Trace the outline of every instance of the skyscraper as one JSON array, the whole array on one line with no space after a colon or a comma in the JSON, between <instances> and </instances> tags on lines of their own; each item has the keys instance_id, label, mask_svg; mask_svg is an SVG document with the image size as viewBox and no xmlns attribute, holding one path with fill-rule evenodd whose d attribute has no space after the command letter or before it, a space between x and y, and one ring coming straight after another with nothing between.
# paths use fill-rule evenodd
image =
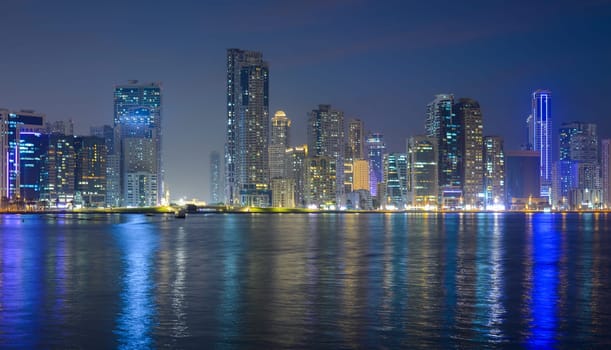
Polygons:
<instances>
[{"instance_id":1,"label":"skyscraper","mask_svg":"<svg viewBox=\"0 0 611 350\"><path fill-rule=\"evenodd\" d=\"M562 124L559 130L559 148L560 160L554 163L552 182L552 206L564 209L594 208L601 205L602 189L598 151L598 137L596 124L575 121Z\"/></svg>"},{"instance_id":2,"label":"skyscraper","mask_svg":"<svg viewBox=\"0 0 611 350\"><path fill-rule=\"evenodd\" d=\"M329 157L329 161L332 163L329 169L335 172L333 176L336 180L335 189L335 203L340 206L343 197L344 181L344 153L345 149L344 120L344 115L342 111L332 109L330 105L320 104L318 108L313 110L309 113L307 138L308 140L308 152L310 157Z\"/></svg>"},{"instance_id":3,"label":"skyscraper","mask_svg":"<svg viewBox=\"0 0 611 350\"><path fill-rule=\"evenodd\" d=\"M463 183L463 198L465 207L470 209L483 207L483 176L483 126L482 115L478 101L467 98L460 98L454 106L455 113L460 123L462 131L459 138L463 155L462 177Z\"/></svg>"},{"instance_id":4,"label":"skyscraper","mask_svg":"<svg viewBox=\"0 0 611 350\"><path fill-rule=\"evenodd\" d=\"M104 126L92 127L90 131L91 136L102 138L105 140L106 152L106 207L116 207L121 205L120 158L119 149L118 135L115 135L115 129L109 125L102 125ZM114 142L116 138L118 142Z\"/></svg>"},{"instance_id":5,"label":"skyscraper","mask_svg":"<svg viewBox=\"0 0 611 350\"><path fill-rule=\"evenodd\" d=\"M286 150L289 146L289 140L291 121L282 110L277 110L271 121L271 135L269 147L269 163L270 179L279 178L286 178L286 173L285 156Z\"/></svg>"},{"instance_id":6,"label":"skyscraper","mask_svg":"<svg viewBox=\"0 0 611 350\"><path fill-rule=\"evenodd\" d=\"M552 182L552 160L552 120L551 97L551 91L547 90L536 90L532 95L532 99L533 133L532 137L533 143L533 150L539 152L540 156L540 196L549 199Z\"/></svg>"},{"instance_id":7,"label":"skyscraper","mask_svg":"<svg viewBox=\"0 0 611 350\"><path fill-rule=\"evenodd\" d=\"M212 151L210 154L210 203L216 204L222 202L221 185L221 157L219 151Z\"/></svg>"},{"instance_id":8,"label":"skyscraper","mask_svg":"<svg viewBox=\"0 0 611 350\"><path fill-rule=\"evenodd\" d=\"M305 174L306 181L305 198L307 206L318 208L328 208L337 207L336 196L336 172L334 168L336 163L331 157L325 156L310 156L306 159Z\"/></svg>"},{"instance_id":9,"label":"skyscraper","mask_svg":"<svg viewBox=\"0 0 611 350\"><path fill-rule=\"evenodd\" d=\"M505 162L503 140L501 136L486 136L484 139L484 203L484 209L501 209L505 208Z\"/></svg>"},{"instance_id":10,"label":"skyscraper","mask_svg":"<svg viewBox=\"0 0 611 350\"><path fill-rule=\"evenodd\" d=\"M6 110L0 110L0 123L1 127L0 150L2 162L1 179L1 198L7 201L30 200L37 200L38 192L40 188L39 179L39 174L41 163L40 158L46 151L46 142L41 137L45 130L45 115L29 110L22 110L18 112L13 112Z\"/></svg>"},{"instance_id":11,"label":"skyscraper","mask_svg":"<svg viewBox=\"0 0 611 350\"><path fill-rule=\"evenodd\" d=\"M436 138L438 145L437 149L438 153L438 189L442 207L451 208L457 208L463 206L460 202L462 197L463 181L462 159L463 153L461 138L462 132L462 125L454 110L454 96L451 94L440 94L435 96L435 99L427 106L426 127L427 136Z\"/></svg>"},{"instance_id":12,"label":"skyscraper","mask_svg":"<svg viewBox=\"0 0 611 350\"><path fill-rule=\"evenodd\" d=\"M358 119L351 119L348 124L348 136L346 144L346 153L345 155L346 161L352 162L353 160L360 159L365 159L364 150L364 124L362 120Z\"/></svg>"},{"instance_id":13,"label":"skyscraper","mask_svg":"<svg viewBox=\"0 0 611 350\"><path fill-rule=\"evenodd\" d=\"M161 158L162 136L161 124L162 120L161 111L162 106L160 83L140 83L136 80L131 80L128 84L116 86L114 92L114 106L115 146L113 150L120 155L120 169L121 195L122 205L138 207L160 205L163 193L163 178Z\"/></svg>"},{"instance_id":14,"label":"skyscraper","mask_svg":"<svg viewBox=\"0 0 611 350\"><path fill-rule=\"evenodd\" d=\"M376 132L368 135L366 142L369 165L369 170L370 174L369 178L370 182L370 192L373 197L377 196L378 185L384 181L383 170L383 158L386 148L383 138L383 133Z\"/></svg>"},{"instance_id":15,"label":"skyscraper","mask_svg":"<svg viewBox=\"0 0 611 350\"><path fill-rule=\"evenodd\" d=\"M380 204L387 209L404 209L407 201L407 175L408 171L406 154L402 153L390 153L384 155L383 161L384 163L384 183L386 188L385 192L386 196L384 203Z\"/></svg>"},{"instance_id":16,"label":"skyscraper","mask_svg":"<svg viewBox=\"0 0 611 350\"><path fill-rule=\"evenodd\" d=\"M225 149L225 158L226 200L233 205L266 206L270 204L268 151L269 133L269 72L268 63L264 61L262 53L237 49L227 49L227 129Z\"/></svg>"},{"instance_id":17,"label":"skyscraper","mask_svg":"<svg viewBox=\"0 0 611 350\"><path fill-rule=\"evenodd\" d=\"M107 156L106 139L93 136L80 136L74 138L74 147L76 155L75 180L76 191L75 196L75 202L78 202L85 207L104 207L106 204L106 187L107 181L106 177L107 171L106 160Z\"/></svg>"},{"instance_id":18,"label":"skyscraper","mask_svg":"<svg viewBox=\"0 0 611 350\"><path fill-rule=\"evenodd\" d=\"M604 198L604 202L606 207L607 208L611 207L611 139L603 139L601 142L602 180L602 185Z\"/></svg>"},{"instance_id":19,"label":"skyscraper","mask_svg":"<svg viewBox=\"0 0 611 350\"><path fill-rule=\"evenodd\" d=\"M286 173L287 177L293 180L294 186L294 197L295 205L299 207L305 207L306 205L305 199L306 181L305 175L306 159L308 155L307 149L307 145L301 145L303 146L288 148L286 151Z\"/></svg>"},{"instance_id":20,"label":"skyscraper","mask_svg":"<svg viewBox=\"0 0 611 350\"><path fill-rule=\"evenodd\" d=\"M76 171L77 155L75 149L75 140L74 136L56 133L50 135L48 149L42 160L43 165L41 185L42 185L41 195L41 199L47 202L52 207L56 207L65 208L72 205L76 191Z\"/></svg>"},{"instance_id":21,"label":"skyscraper","mask_svg":"<svg viewBox=\"0 0 611 350\"><path fill-rule=\"evenodd\" d=\"M423 135L419 136L414 136L408 139L407 148L407 156L408 176L407 181L408 201L408 205L414 208L437 208L438 204L438 176L437 159L438 155L437 146L437 140L433 137Z\"/></svg>"}]
</instances>

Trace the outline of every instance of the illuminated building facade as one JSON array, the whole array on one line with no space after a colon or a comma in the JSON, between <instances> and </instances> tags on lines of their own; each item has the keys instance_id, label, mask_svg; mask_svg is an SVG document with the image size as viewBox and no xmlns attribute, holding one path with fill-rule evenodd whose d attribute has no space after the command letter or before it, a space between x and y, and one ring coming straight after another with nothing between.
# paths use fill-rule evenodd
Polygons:
<instances>
[{"instance_id":1,"label":"illuminated building facade","mask_svg":"<svg viewBox=\"0 0 611 350\"><path fill-rule=\"evenodd\" d=\"M287 117L284 111L278 110L271 120L271 135L269 147L269 163L270 179L279 178L286 178L285 152L289 145L289 138L291 122Z\"/></svg>"},{"instance_id":2,"label":"illuminated building facade","mask_svg":"<svg viewBox=\"0 0 611 350\"><path fill-rule=\"evenodd\" d=\"M76 180L76 192L75 196L78 203L85 207L102 207L106 206L106 186L107 182L106 175L106 162L107 154L106 139L93 136L79 136L74 139L74 146L76 154L76 167L75 172Z\"/></svg>"},{"instance_id":3,"label":"illuminated building facade","mask_svg":"<svg viewBox=\"0 0 611 350\"><path fill-rule=\"evenodd\" d=\"M505 161L503 141L502 137L498 136L486 136L484 139L484 178L484 209L505 209Z\"/></svg>"},{"instance_id":4,"label":"illuminated building facade","mask_svg":"<svg viewBox=\"0 0 611 350\"><path fill-rule=\"evenodd\" d=\"M105 139L106 153L106 207L116 207L121 205L121 193L120 160L119 147L115 141L115 130L110 124L97 127L92 127L89 135Z\"/></svg>"},{"instance_id":5,"label":"illuminated building facade","mask_svg":"<svg viewBox=\"0 0 611 350\"><path fill-rule=\"evenodd\" d=\"M259 52L236 49L227 49L227 130L225 148L225 190L227 203L234 205L257 206L270 206L268 147L269 137L269 70L267 62L263 61L263 55Z\"/></svg>"},{"instance_id":6,"label":"illuminated building facade","mask_svg":"<svg viewBox=\"0 0 611 350\"><path fill-rule=\"evenodd\" d=\"M44 156L41 185L42 185L41 198L50 207L65 208L71 206L75 198L76 186L76 164L77 160L75 148L75 136L59 134L50 134L49 139L48 150Z\"/></svg>"},{"instance_id":7,"label":"illuminated building facade","mask_svg":"<svg viewBox=\"0 0 611 350\"><path fill-rule=\"evenodd\" d=\"M163 192L163 178L161 156L161 112L162 104L160 83L141 83L134 80L125 85L116 86L114 92L114 111L115 145L112 151L119 154L119 174L121 193L121 205L131 207L160 206Z\"/></svg>"},{"instance_id":8,"label":"illuminated building facade","mask_svg":"<svg viewBox=\"0 0 611 350\"><path fill-rule=\"evenodd\" d=\"M306 157L305 176L306 181L305 186L305 197L306 207L324 208L336 207L336 175L335 162L331 157L325 156L310 156Z\"/></svg>"},{"instance_id":9,"label":"illuminated building facade","mask_svg":"<svg viewBox=\"0 0 611 350\"><path fill-rule=\"evenodd\" d=\"M437 147L438 144L436 138L424 135L409 137L407 145L407 161L408 171L407 180L408 206L415 208L425 208L436 209L438 206L438 196L439 192L438 185L438 173L437 158L438 154Z\"/></svg>"},{"instance_id":10,"label":"illuminated building facade","mask_svg":"<svg viewBox=\"0 0 611 350\"><path fill-rule=\"evenodd\" d=\"M215 204L223 202L222 197L222 190L221 167L221 157L219 152L214 151L210 153L210 203Z\"/></svg>"},{"instance_id":11,"label":"illuminated building facade","mask_svg":"<svg viewBox=\"0 0 611 350\"><path fill-rule=\"evenodd\" d=\"M377 132L369 134L366 141L367 152L369 163L369 190L373 198L376 197L378 193L378 185L384 181L383 166L383 156L386 150L386 145L385 145L382 133Z\"/></svg>"},{"instance_id":12,"label":"illuminated building facade","mask_svg":"<svg viewBox=\"0 0 611 350\"><path fill-rule=\"evenodd\" d=\"M607 208L611 207L611 139L603 139L601 142L601 154L602 176L602 185L604 200L605 207Z\"/></svg>"},{"instance_id":13,"label":"illuminated building facade","mask_svg":"<svg viewBox=\"0 0 611 350\"><path fill-rule=\"evenodd\" d=\"M404 209L407 201L407 175L408 171L407 162L407 155L403 153L391 153L389 154L385 154L383 159L384 171L385 197L381 204L381 205L387 209Z\"/></svg>"},{"instance_id":14,"label":"illuminated building facade","mask_svg":"<svg viewBox=\"0 0 611 350\"><path fill-rule=\"evenodd\" d=\"M3 204L20 201L34 201L39 199L41 157L46 151L45 122L45 115L29 110L24 110L17 112L13 112L6 110L0 110L1 133L0 140L0 157L2 169L0 177L1 184L0 188Z\"/></svg>"},{"instance_id":15,"label":"illuminated building facade","mask_svg":"<svg viewBox=\"0 0 611 350\"><path fill-rule=\"evenodd\" d=\"M303 145L297 147L287 148L285 156L286 156L286 176L294 181L294 200L297 207L306 207L305 196L305 186L306 188L305 173L306 159L308 154L307 149L307 145Z\"/></svg>"},{"instance_id":16,"label":"illuminated building facade","mask_svg":"<svg viewBox=\"0 0 611 350\"><path fill-rule=\"evenodd\" d=\"M342 202L344 191L344 160L345 144L344 121L344 115L342 111L332 109L330 104L320 104L317 109L312 110L309 114L307 136L309 157L329 157L330 165L326 167L334 172L333 177L337 182L334 186L335 196L334 203L339 206Z\"/></svg>"},{"instance_id":17,"label":"illuminated building facade","mask_svg":"<svg viewBox=\"0 0 611 350\"><path fill-rule=\"evenodd\" d=\"M461 98L454 104L454 112L460 123L461 132L459 137L460 141L460 148L462 151L462 174L461 179L463 183L463 203L467 209L472 209L483 208L484 204L484 199L483 194L484 186L483 181L484 177L483 150L483 126L482 115L479 103L473 99L465 98Z\"/></svg>"},{"instance_id":18,"label":"illuminated building facade","mask_svg":"<svg viewBox=\"0 0 611 350\"><path fill-rule=\"evenodd\" d=\"M370 191L370 182L369 175L370 177L369 166L369 161L364 159L358 159L353 161L353 166L352 164L353 172L353 177L352 190L354 191L363 190Z\"/></svg>"},{"instance_id":19,"label":"illuminated building facade","mask_svg":"<svg viewBox=\"0 0 611 350\"><path fill-rule=\"evenodd\" d=\"M539 152L540 156L540 168L539 172L540 178L540 196L549 199L552 183L551 173L552 169L552 116L551 91L547 90L536 90L532 95L532 116L533 132L532 136L533 150Z\"/></svg>"},{"instance_id":20,"label":"illuminated building facade","mask_svg":"<svg viewBox=\"0 0 611 350\"><path fill-rule=\"evenodd\" d=\"M295 183L293 179L289 178L275 178L271 180L272 202L272 207L279 208L295 208Z\"/></svg>"}]
</instances>

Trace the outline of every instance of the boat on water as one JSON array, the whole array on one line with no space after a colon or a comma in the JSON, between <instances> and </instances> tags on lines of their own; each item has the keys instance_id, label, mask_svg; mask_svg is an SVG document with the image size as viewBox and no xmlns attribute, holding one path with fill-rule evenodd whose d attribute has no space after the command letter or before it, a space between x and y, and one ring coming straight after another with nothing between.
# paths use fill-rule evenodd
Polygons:
<instances>
[{"instance_id":1,"label":"boat on water","mask_svg":"<svg viewBox=\"0 0 611 350\"><path fill-rule=\"evenodd\" d=\"M175 218L179 218L183 219L186 218L186 209L184 208L180 208L175 211Z\"/></svg>"}]
</instances>

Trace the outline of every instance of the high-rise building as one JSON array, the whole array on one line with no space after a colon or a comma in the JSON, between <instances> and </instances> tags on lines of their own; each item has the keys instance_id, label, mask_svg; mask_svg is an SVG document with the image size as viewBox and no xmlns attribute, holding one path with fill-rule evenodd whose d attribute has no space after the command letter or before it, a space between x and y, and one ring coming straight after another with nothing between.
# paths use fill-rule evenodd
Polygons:
<instances>
[{"instance_id":1,"label":"high-rise building","mask_svg":"<svg viewBox=\"0 0 611 350\"><path fill-rule=\"evenodd\" d=\"M506 204L505 197L505 162L503 140L501 136L486 136L484 140L484 199L485 209L504 209Z\"/></svg>"},{"instance_id":2,"label":"high-rise building","mask_svg":"<svg viewBox=\"0 0 611 350\"><path fill-rule=\"evenodd\" d=\"M602 186L600 176L600 171L597 128L596 124L576 121L562 124L559 130L559 161L554 163L552 181L552 205L560 209L569 209L592 208L603 204L598 197L602 196Z\"/></svg>"},{"instance_id":3,"label":"high-rise building","mask_svg":"<svg viewBox=\"0 0 611 350\"><path fill-rule=\"evenodd\" d=\"M348 123L348 130L346 142L344 164L344 193L351 193L354 189L354 161L362 159L365 159L364 150L364 124L362 120L358 119L351 119Z\"/></svg>"},{"instance_id":4,"label":"high-rise building","mask_svg":"<svg viewBox=\"0 0 611 350\"><path fill-rule=\"evenodd\" d=\"M438 186L441 207L448 208L462 208L463 188L463 172L462 168L463 144L461 141L462 129L462 124L454 110L454 96L451 94L440 94L435 96L435 99L427 105L426 126L427 136L436 138L438 143L437 149L438 153Z\"/></svg>"},{"instance_id":5,"label":"high-rise building","mask_svg":"<svg viewBox=\"0 0 611 350\"><path fill-rule=\"evenodd\" d=\"M225 149L225 185L226 199L231 205L265 206L270 205L268 148L269 136L269 72L268 63L264 61L262 53L237 49L227 49L227 129Z\"/></svg>"},{"instance_id":6,"label":"high-rise building","mask_svg":"<svg viewBox=\"0 0 611 350\"><path fill-rule=\"evenodd\" d=\"M116 86L114 92L114 112L115 142L114 153L118 152L120 159L121 205L139 207L160 205L163 193L163 178L161 158L162 136L161 124L162 120L161 112L162 104L160 83L140 83L136 80L131 80L128 84Z\"/></svg>"},{"instance_id":7,"label":"high-rise building","mask_svg":"<svg viewBox=\"0 0 611 350\"><path fill-rule=\"evenodd\" d=\"M279 208L295 208L295 193L294 189L295 187L295 183L293 179L289 178L274 178L271 180L272 202L272 207Z\"/></svg>"},{"instance_id":8,"label":"high-rise building","mask_svg":"<svg viewBox=\"0 0 611 350\"><path fill-rule=\"evenodd\" d=\"M326 208L330 208L337 207L336 196L336 180L335 176L336 172L334 168L336 164L332 158L327 156L309 156L306 158L305 175L306 180L305 191L305 199L307 207Z\"/></svg>"},{"instance_id":9,"label":"high-rise building","mask_svg":"<svg viewBox=\"0 0 611 350\"><path fill-rule=\"evenodd\" d=\"M40 157L46 152L46 142L43 134L45 130L45 115L37 113L31 110L22 110L18 112L13 112L6 110L0 110L0 123L1 127L0 146L0 155L2 170L0 174L0 184L1 197L4 203L22 201L29 201L38 200L38 191L40 190L39 175L41 161Z\"/></svg>"},{"instance_id":10,"label":"high-rise building","mask_svg":"<svg viewBox=\"0 0 611 350\"><path fill-rule=\"evenodd\" d=\"M336 179L335 190L335 205L341 205L344 189L344 156L345 146L344 123L344 115L342 111L332 109L330 105L320 104L317 109L313 110L309 113L307 138L308 140L308 151L310 157L329 157L329 161L333 163L328 169L336 172L332 175Z\"/></svg>"},{"instance_id":11,"label":"high-rise building","mask_svg":"<svg viewBox=\"0 0 611 350\"><path fill-rule=\"evenodd\" d=\"M42 160L43 168L41 178L41 200L45 201L50 207L66 208L72 205L75 198L76 188L76 171L77 155L75 149L75 137L70 135L56 134L50 134L49 139L48 149Z\"/></svg>"},{"instance_id":12,"label":"high-rise building","mask_svg":"<svg viewBox=\"0 0 611 350\"><path fill-rule=\"evenodd\" d=\"M214 151L210 153L210 203L216 204L222 202L221 185L221 157L219 151Z\"/></svg>"},{"instance_id":13,"label":"high-rise building","mask_svg":"<svg viewBox=\"0 0 611 350\"><path fill-rule=\"evenodd\" d=\"M362 120L358 119L351 119L348 123L348 136L346 144L346 153L345 155L346 161L351 162L357 159L365 159L364 148L364 124Z\"/></svg>"},{"instance_id":14,"label":"high-rise building","mask_svg":"<svg viewBox=\"0 0 611 350\"><path fill-rule=\"evenodd\" d=\"M381 205L387 209L404 209L407 202L407 175L408 171L407 160L407 155L402 153L391 153L389 154L385 154L383 159L384 169L385 199Z\"/></svg>"},{"instance_id":15,"label":"high-rise building","mask_svg":"<svg viewBox=\"0 0 611 350\"><path fill-rule=\"evenodd\" d=\"M438 94L432 102L427 105L425 124L425 128L427 136L436 138L440 136L442 120L452 113L452 106L454 102L454 96L451 94Z\"/></svg>"},{"instance_id":16,"label":"high-rise building","mask_svg":"<svg viewBox=\"0 0 611 350\"><path fill-rule=\"evenodd\" d=\"M459 137L462 151L463 163L462 169L463 191L463 201L466 209L483 208L483 192L484 188L483 179L484 172L483 167L483 126L482 115L478 101L467 98L461 98L454 106L455 113L461 125L462 132Z\"/></svg>"},{"instance_id":17,"label":"high-rise building","mask_svg":"<svg viewBox=\"0 0 611 350\"><path fill-rule=\"evenodd\" d=\"M291 123L291 119L288 119L284 111L278 110L271 120L271 135L269 147L269 163L270 179L279 178L286 178L286 173L285 156L286 150L289 146L289 135Z\"/></svg>"},{"instance_id":18,"label":"high-rise building","mask_svg":"<svg viewBox=\"0 0 611 350\"><path fill-rule=\"evenodd\" d=\"M407 180L408 206L415 208L437 209L438 205L438 176L437 159L438 155L436 138L428 136L422 135L409 138L407 144L407 158L408 173Z\"/></svg>"},{"instance_id":19,"label":"high-rise building","mask_svg":"<svg viewBox=\"0 0 611 350\"><path fill-rule=\"evenodd\" d=\"M352 190L355 191L363 190L370 191L370 180L369 161L364 159L358 159L353 161L353 175Z\"/></svg>"},{"instance_id":20,"label":"high-rise building","mask_svg":"<svg viewBox=\"0 0 611 350\"><path fill-rule=\"evenodd\" d=\"M378 192L378 185L384 181L383 166L383 158L386 148L382 133L376 132L368 135L366 142L367 152L369 163L369 169L370 177L369 175L370 184L369 189L372 196L373 197L377 196Z\"/></svg>"},{"instance_id":21,"label":"high-rise building","mask_svg":"<svg viewBox=\"0 0 611 350\"><path fill-rule=\"evenodd\" d=\"M607 208L611 207L611 139L603 139L601 142L602 184L604 199L605 207Z\"/></svg>"},{"instance_id":22,"label":"high-rise building","mask_svg":"<svg viewBox=\"0 0 611 350\"><path fill-rule=\"evenodd\" d=\"M307 145L301 145L303 146L288 148L286 151L286 173L287 177L293 180L294 186L294 197L295 205L299 207L305 207L306 205L305 199L306 181L305 175L306 159L308 155L307 149Z\"/></svg>"},{"instance_id":23,"label":"high-rise building","mask_svg":"<svg viewBox=\"0 0 611 350\"><path fill-rule=\"evenodd\" d=\"M114 140L119 138L115 136L115 129L109 125L102 125L104 126L92 127L90 129L90 135L105 139L106 153L106 207L116 207L121 205L121 186L120 165L119 142Z\"/></svg>"},{"instance_id":24,"label":"high-rise building","mask_svg":"<svg viewBox=\"0 0 611 350\"><path fill-rule=\"evenodd\" d=\"M552 124L551 91L547 90L536 90L532 95L532 99L533 133L532 137L533 143L533 150L539 152L540 156L540 196L549 199L552 183L551 173L552 171Z\"/></svg>"},{"instance_id":25,"label":"high-rise building","mask_svg":"<svg viewBox=\"0 0 611 350\"><path fill-rule=\"evenodd\" d=\"M73 121L70 119L66 121L63 120L51 122L46 122L46 134L62 134L67 136L70 135L74 135L74 126Z\"/></svg>"},{"instance_id":26,"label":"high-rise building","mask_svg":"<svg viewBox=\"0 0 611 350\"><path fill-rule=\"evenodd\" d=\"M106 176L107 172L106 161L107 154L106 139L94 136L80 136L74 138L74 147L76 155L75 178L75 187L76 185L75 201L85 207L104 207L106 204L106 187L107 181Z\"/></svg>"},{"instance_id":27,"label":"high-rise building","mask_svg":"<svg viewBox=\"0 0 611 350\"><path fill-rule=\"evenodd\" d=\"M529 201L536 201L540 195L540 156L541 152L537 151L510 151L506 152L505 157L506 198L507 202L506 208L517 208L526 207Z\"/></svg>"}]
</instances>

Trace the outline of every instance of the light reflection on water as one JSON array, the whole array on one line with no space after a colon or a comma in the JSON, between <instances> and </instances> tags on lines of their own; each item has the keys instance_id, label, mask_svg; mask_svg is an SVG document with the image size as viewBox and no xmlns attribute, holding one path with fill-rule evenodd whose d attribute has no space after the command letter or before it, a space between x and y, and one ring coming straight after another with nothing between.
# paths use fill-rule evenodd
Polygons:
<instances>
[{"instance_id":1,"label":"light reflection on water","mask_svg":"<svg viewBox=\"0 0 611 350\"><path fill-rule=\"evenodd\" d=\"M0 216L0 347L43 348L202 348L374 348L523 347L536 348L609 346L611 283L609 279L611 217L605 214L405 214L313 215L285 214L281 215L202 215L180 220L163 216L18 216Z\"/></svg>"}]
</instances>

